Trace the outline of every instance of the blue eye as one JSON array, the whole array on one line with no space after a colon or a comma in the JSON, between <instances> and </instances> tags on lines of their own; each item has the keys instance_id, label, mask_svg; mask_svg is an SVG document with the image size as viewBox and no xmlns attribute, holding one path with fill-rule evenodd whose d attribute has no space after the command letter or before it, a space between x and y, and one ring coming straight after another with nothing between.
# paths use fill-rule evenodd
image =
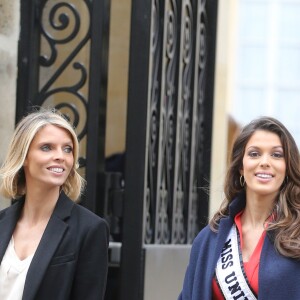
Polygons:
<instances>
[{"instance_id":1,"label":"blue eye","mask_svg":"<svg viewBox=\"0 0 300 300\"><path fill-rule=\"evenodd\" d=\"M41 148L41 150L47 152L45 151L50 151L51 149L49 145L43 145Z\"/></svg>"},{"instance_id":2,"label":"blue eye","mask_svg":"<svg viewBox=\"0 0 300 300\"><path fill-rule=\"evenodd\" d=\"M69 146L68 146L64 148L64 152L68 153L72 153L73 152L73 148Z\"/></svg>"}]
</instances>

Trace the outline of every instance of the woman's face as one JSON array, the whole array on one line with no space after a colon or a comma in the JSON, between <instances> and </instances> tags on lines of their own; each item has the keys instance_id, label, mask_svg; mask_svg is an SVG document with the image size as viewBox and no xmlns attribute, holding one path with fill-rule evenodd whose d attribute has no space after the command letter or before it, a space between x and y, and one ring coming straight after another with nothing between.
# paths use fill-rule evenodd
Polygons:
<instances>
[{"instance_id":1,"label":"woman's face","mask_svg":"<svg viewBox=\"0 0 300 300\"><path fill-rule=\"evenodd\" d=\"M24 164L24 169L27 188L35 187L46 188L59 188L65 182L69 175L74 163L73 152L73 145L72 138L69 132L62 128L49 124L39 130L32 141L29 148Z\"/></svg>"},{"instance_id":2,"label":"woman's face","mask_svg":"<svg viewBox=\"0 0 300 300\"><path fill-rule=\"evenodd\" d=\"M286 172L286 164L282 144L278 135L269 131L261 130L257 130L251 137L246 145L243 160L243 169L239 171L244 176L247 188L247 196L267 196L276 197L285 178Z\"/></svg>"}]
</instances>

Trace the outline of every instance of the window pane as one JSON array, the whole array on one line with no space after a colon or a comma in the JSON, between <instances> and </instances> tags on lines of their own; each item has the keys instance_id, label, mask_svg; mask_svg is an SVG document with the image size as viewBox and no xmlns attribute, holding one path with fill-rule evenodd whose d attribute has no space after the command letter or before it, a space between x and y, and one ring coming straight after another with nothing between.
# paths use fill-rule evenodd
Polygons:
<instances>
[{"instance_id":1,"label":"window pane","mask_svg":"<svg viewBox=\"0 0 300 300\"><path fill-rule=\"evenodd\" d=\"M291 39L295 40L295 39L299 41L300 15L300 3L286 3L284 0L281 5L280 15L280 19L279 34L281 40L291 40Z\"/></svg>"},{"instance_id":2,"label":"window pane","mask_svg":"<svg viewBox=\"0 0 300 300\"><path fill-rule=\"evenodd\" d=\"M239 51L238 66L237 81L243 81L260 82L265 80L267 69L267 60L265 56L266 50L265 52L265 47L258 46L253 45L246 47L241 47Z\"/></svg>"},{"instance_id":3,"label":"window pane","mask_svg":"<svg viewBox=\"0 0 300 300\"><path fill-rule=\"evenodd\" d=\"M237 91L234 103L232 112L233 116L237 121L243 125L262 114L264 115L266 114L265 95L265 91L259 88L253 89L255 88L239 88Z\"/></svg>"},{"instance_id":4,"label":"window pane","mask_svg":"<svg viewBox=\"0 0 300 300\"><path fill-rule=\"evenodd\" d=\"M266 19L268 15L267 4L262 1L255 2L251 1L242 1L239 5L240 8L239 12L239 22L240 36L242 40L250 40L248 39L257 40L264 40L267 35L267 28Z\"/></svg>"},{"instance_id":5,"label":"window pane","mask_svg":"<svg viewBox=\"0 0 300 300\"><path fill-rule=\"evenodd\" d=\"M284 89L278 91L276 99L273 107L277 110L275 114L277 118L283 122L286 127L290 130L296 141L298 146L300 146L300 129L299 122L300 100L300 88L297 90L288 90Z\"/></svg>"},{"instance_id":6,"label":"window pane","mask_svg":"<svg viewBox=\"0 0 300 300\"><path fill-rule=\"evenodd\" d=\"M298 83L299 85L300 81L300 48L293 47L289 48L285 47L280 47L279 49L278 62L278 73L277 71L279 81L283 83L293 85Z\"/></svg>"}]
</instances>

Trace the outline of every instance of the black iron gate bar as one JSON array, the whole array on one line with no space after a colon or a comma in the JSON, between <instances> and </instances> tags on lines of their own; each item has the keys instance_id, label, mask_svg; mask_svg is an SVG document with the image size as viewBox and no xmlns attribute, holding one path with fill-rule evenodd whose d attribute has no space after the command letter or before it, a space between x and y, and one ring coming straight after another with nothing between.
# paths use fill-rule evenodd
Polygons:
<instances>
[{"instance_id":1,"label":"black iron gate bar","mask_svg":"<svg viewBox=\"0 0 300 300\"><path fill-rule=\"evenodd\" d=\"M133 0L132 5L129 93L127 135L127 157L125 173L124 226L121 267L121 299L143 299L145 244L190 244L197 233L206 223L208 212L208 197L206 193L209 182L211 144L216 26L217 8L217 0L155 0L151 1Z\"/></svg>"}]
</instances>

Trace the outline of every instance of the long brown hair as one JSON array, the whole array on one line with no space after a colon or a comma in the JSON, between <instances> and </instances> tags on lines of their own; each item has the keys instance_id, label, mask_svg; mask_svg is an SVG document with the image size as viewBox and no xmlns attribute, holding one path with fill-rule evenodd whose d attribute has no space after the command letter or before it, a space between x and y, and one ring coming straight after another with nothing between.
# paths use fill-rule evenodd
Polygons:
<instances>
[{"instance_id":1,"label":"long brown hair","mask_svg":"<svg viewBox=\"0 0 300 300\"><path fill-rule=\"evenodd\" d=\"M220 219L228 215L229 211L229 205L244 189L240 182L240 171L243 167L243 158L246 144L256 130L263 130L274 133L279 137L282 144L286 166L286 178L275 202L274 211L274 220L268 223L267 230L273 232L274 243L277 250L284 256L296 258L300 258L300 168L300 164L299 151L294 139L288 130L281 122L274 118L270 117L261 117L252 121L244 127L236 139L233 146L231 155L230 164L225 178L224 191L225 197L219 209L212 218L210 222L210 226L213 231L217 231Z\"/></svg>"}]
</instances>

